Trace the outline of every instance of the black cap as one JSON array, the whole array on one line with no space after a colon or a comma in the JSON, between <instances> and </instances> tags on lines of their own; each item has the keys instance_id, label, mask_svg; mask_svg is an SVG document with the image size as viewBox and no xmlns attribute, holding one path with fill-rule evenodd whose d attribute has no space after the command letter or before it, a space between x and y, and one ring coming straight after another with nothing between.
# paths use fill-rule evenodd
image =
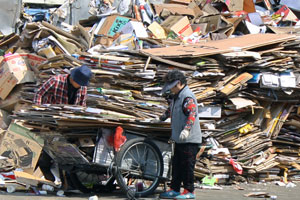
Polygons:
<instances>
[{"instance_id":1,"label":"black cap","mask_svg":"<svg viewBox=\"0 0 300 200\"><path fill-rule=\"evenodd\" d=\"M92 77L92 73L89 67L85 65L83 65L81 66L76 68L71 71L70 75L73 80L78 84L81 86L87 86L89 83L90 78Z\"/></svg>"}]
</instances>

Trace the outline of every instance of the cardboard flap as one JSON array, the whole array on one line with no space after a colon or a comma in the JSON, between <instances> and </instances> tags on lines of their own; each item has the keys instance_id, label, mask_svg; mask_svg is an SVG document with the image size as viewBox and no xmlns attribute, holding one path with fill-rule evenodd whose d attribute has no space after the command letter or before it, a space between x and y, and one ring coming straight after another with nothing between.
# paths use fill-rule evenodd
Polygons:
<instances>
[{"instance_id":1,"label":"cardboard flap","mask_svg":"<svg viewBox=\"0 0 300 200\"><path fill-rule=\"evenodd\" d=\"M16 181L24 184L34 186L38 186L38 184L42 183L50 185L55 187L56 185L51 181L43 179L40 178L32 175L28 173L20 171L14 171L15 177L16 177Z\"/></svg>"},{"instance_id":2,"label":"cardboard flap","mask_svg":"<svg viewBox=\"0 0 300 200\"><path fill-rule=\"evenodd\" d=\"M225 3L227 6L229 11L233 12L236 11L242 11L244 7L244 0L226 0Z\"/></svg>"},{"instance_id":3,"label":"cardboard flap","mask_svg":"<svg viewBox=\"0 0 300 200\"><path fill-rule=\"evenodd\" d=\"M96 33L99 35L111 36L112 37L125 25L131 20L130 18L118 15L112 15L105 18L102 18L97 28L98 30Z\"/></svg>"},{"instance_id":4,"label":"cardboard flap","mask_svg":"<svg viewBox=\"0 0 300 200\"><path fill-rule=\"evenodd\" d=\"M189 5L189 6L177 4L154 4L155 10L158 15L165 9L171 12L172 14L188 15L194 16L194 17L202 15L203 13L197 5Z\"/></svg>"},{"instance_id":5,"label":"cardboard flap","mask_svg":"<svg viewBox=\"0 0 300 200\"><path fill-rule=\"evenodd\" d=\"M252 78L253 76L250 74L246 72L240 75L232 81L229 83L233 85L242 84L246 82Z\"/></svg>"},{"instance_id":6,"label":"cardboard flap","mask_svg":"<svg viewBox=\"0 0 300 200\"><path fill-rule=\"evenodd\" d=\"M299 21L299 20L295 14L285 5L283 6L277 11L276 12L275 14L282 16L282 20L285 21L291 21L295 22Z\"/></svg>"},{"instance_id":7,"label":"cardboard flap","mask_svg":"<svg viewBox=\"0 0 300 200\"><path fill-rule=\"evenodd\" d=\"M254 0L244 0L243 6L243 10L249 13L256 12L255 5L253 1Z\"/></svg>"},{"instance_id":8,"label":"cardboard flap","mask_svg":"<svg viewBox=\"0 0 300 200\"><path fill-rule=\"evenodd\" d=\"M248 99L239 97L235 97L237 98L232 98L228 99L236 106L236 109L244 108L245 107L255 105L256 103Z\"/></svg>"}]
</instances>

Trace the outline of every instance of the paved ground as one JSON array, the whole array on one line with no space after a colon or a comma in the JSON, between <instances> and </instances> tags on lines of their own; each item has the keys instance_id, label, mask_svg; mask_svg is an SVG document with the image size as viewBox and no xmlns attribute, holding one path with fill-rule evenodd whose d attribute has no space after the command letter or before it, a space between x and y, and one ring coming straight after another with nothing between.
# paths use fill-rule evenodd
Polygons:
<instances>
[{"instance_id":1,"label":"paved ground","mask_svg":"<svg viewBox=\"0 0 300 200\"><path fill-rule=\"evenodd\" d=\"M271 199L269 198L262 198L246 197L243 195L250 193L263 192L268 193L277 197L277 200L300 200L300 182L298 182L296 187L292 188L288 188L281 186L275 185L274 183L260 184L241 184L238 186L223 186L223 190L196 189L196 199L199 200L233 200L257 200ZM28 193L17 192L9 195L5 192L3 190L0 194L0 200L70 200L88 200L90 196L92 196L95 194L70 194L66 197L59 197L54 195L42 196L36 196ZM97 194L100 200L121 199L123 200L128 198L118 190L110 194ZM158 194L154 194L153 196L139 199L140 200L158 200Z\"/></svg>"}]
</instances>

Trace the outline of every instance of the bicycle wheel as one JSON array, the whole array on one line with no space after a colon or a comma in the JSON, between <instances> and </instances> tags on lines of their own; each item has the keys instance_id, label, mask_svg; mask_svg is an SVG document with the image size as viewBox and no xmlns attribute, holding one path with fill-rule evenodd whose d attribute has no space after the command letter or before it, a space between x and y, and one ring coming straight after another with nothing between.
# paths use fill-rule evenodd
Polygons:
<instances>
[{"instance_id":1,"label":"bicycle wheel","mask_svg":"<svg viewBox=\"0 0 300 200\"><path fill-rule=\"evenodd\" d=\"M116 156L116 163L117 167L116 174L116 179L122 191L126 193L129 197L144 197L153 193L158 185L163 172L163 161L161 153L156 144L148 139L144 138L136 138L126 142Z\"/></svg>"}]
</instances>

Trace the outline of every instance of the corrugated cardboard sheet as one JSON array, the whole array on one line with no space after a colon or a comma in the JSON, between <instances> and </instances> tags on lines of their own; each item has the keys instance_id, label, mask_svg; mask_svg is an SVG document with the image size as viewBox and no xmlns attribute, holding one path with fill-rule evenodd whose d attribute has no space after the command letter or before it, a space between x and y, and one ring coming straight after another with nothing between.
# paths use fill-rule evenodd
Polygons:
<instances>
[{"instance_id":1,"label":"corrugated cardboard sheet","mask_svg":"<svg viewBox=\"0 0 300 200\"><path fill-rule=\"evenodd\" d=\"M235 38L228 39L224 40L213 41L200 43L195 45L181 45L169 47L148 49L143 50L141 51L147 54L151 54L156 56L169 57L190 57L205 56L223 53L233 52L237 49L246 50L264 46L266 45L279 43L295 39L295 36L286 34L250 34L252 35L247 35Z\"/></svg>"}]
</instances>

